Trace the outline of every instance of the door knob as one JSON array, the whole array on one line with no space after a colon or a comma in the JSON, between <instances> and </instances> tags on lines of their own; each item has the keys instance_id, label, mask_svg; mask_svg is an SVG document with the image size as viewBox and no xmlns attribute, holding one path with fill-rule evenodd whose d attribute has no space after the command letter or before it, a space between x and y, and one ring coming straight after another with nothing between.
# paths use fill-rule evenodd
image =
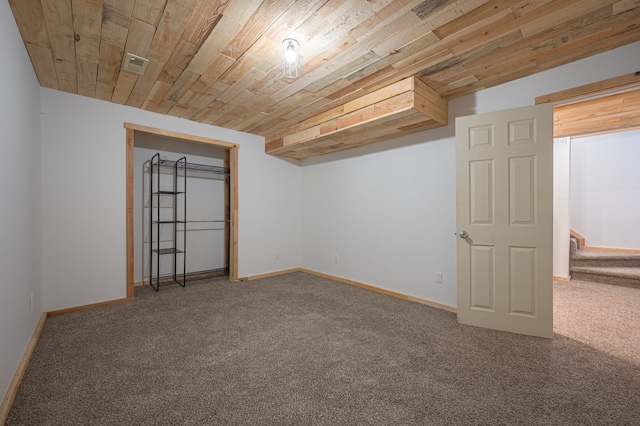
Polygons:
<instances>
[{"instance_id":1,"label":"door knob","mask_svg":"<svg viewBox=\"0 0 640 426\"><path fill-rule=\"evenodd\" d=\"M468 233L465 231L461 231L459 234L459 235L462 239L466 239L468 237Z\"/></svg>"}]
</instances>

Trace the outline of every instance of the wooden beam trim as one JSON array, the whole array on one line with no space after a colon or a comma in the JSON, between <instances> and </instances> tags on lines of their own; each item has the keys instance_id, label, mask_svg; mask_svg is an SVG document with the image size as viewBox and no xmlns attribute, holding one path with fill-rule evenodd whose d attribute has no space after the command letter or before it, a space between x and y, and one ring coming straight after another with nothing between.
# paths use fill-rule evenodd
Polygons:
<instances>
[{"instance_id":1,"label":"wooden beam trim","mask_svg":"<svg viewBox=\"0 0 640 426\"><path fill-rule=\"evenodd\" d=\"M640 249L615 248L608 247L590 246L582 246L584 247L580 247L585 250L600 251L623 253L640 254Z\"/></svg>"},{"instance_id":2,"label":"wooden beam trim","mask_svg":"<svg viewBox=\"0 0 640 426\"><path fill-rule=\"evenodd\" d=\"M448 112L447 101L443 99L444 103L444 107L435 104L427 98L426 98L416 91L414 94L414 108L423 114L427 117L432 119L444 126L448 124Z\"/></svg>"},{"instance_id":3,"label":"wooden beam trim","mask_svg":"<svg viewBox=\"0 0 640 426\"><path fill-rule=\"evenodd\" d=\"M231 198L230 203L231 209L230 213L231 217L230 228L230 236L231 236L229 256L229 277L232 282L238 282L238 240L239 242L238 225L239 212L238 203L238 148L237 146L229 150L230 183Z\"/></svg>"},{"instance_id":4,"label":"wooden beam trim","mask_svg":"<svg viewBox=\"0 0 640 426\"><path fill-rule=\"evenodd\" d=\"M309 128L320 125L340 117L375 104L403 93L414 90L415 86L415 78L406 78L390 85L359 97L301 122L290 128L267 137L267 142L274 138L280 138L304 131Z\"/></svg>"},{"instance_id":5,"label":"wooden beam trim","mask_svg":"<svg viewBox=\"0 0 640 426\"><path fill-rule=\"evenodd\" d=\"M283 137L285 147L309 141L320 137L324 137L378 120L413 108L413 97L411 92L407 92L388 99L353 112L333 119L324 123L294 134Z\"/></svg>"},{"instance_id":6,"label":"wooden beam trim","mask_svg":"<svg viewBox=\"0 0 640 426\"><path fill-rule=\"evenodd\" d=\"M123 127L136 131L183 140L190 142L192 142L215 145L223 148L227 148L231 149L240 147L238 144L192 135L166 130L125 122Z\"/></svg>"},{"instance_id":7,"label":"wooden beam trim","mask_svg":"<svg viewBox=\"0 0 640 426\"><path fill-rule=\"evenodd\" d=\"M553 280L557 281L561 281L568 282L572 279L571 278L570 276L566 277L560 276L555 276L554 274L553 279Z\"/></svg>"},{"instance_id":8,"label":"wooden beam trim","mask_svg":"<svg viewBox=\"0 0 640 426\"><path fill-rule=\"evenodd\" d=\"M267 136L265 143L265 152L274 155L304 158L371 143L399 131L393 122L398 118L404 119L404 114L412 112L416 117L410 119L411 129L415 128L417 117L422 117L424 122L431 121L435 126L448 124L448 107L447 100L425 84L414 77L409 77L321 113L295 125ZM361 137L361 143L353 139L353 130L371 130L375 128L376 136ZM331 136L344 134L346 139L342 138L339 143ZM330 146L323 145L326 140ZM316 125L309 126L312 122Z\"/></svg>"},{"instance_id":9,"label":"wooden beam trim","mask_svg":"<svg viewBox=\"0 0 640 426\"><path fill-rule=\"evenodd\" d=\"M570 231L570 235L578 239L581 247L585 246L586 244L586 238L576 231L571 229Z\"/></svg>"},{"instance_id":10,"label":"wooden beam trim","mask_svg":"<svg viewBox=\"0 0 640 426\"><path fill-rule=\"evenodd\" d=\"M615 91L630 90L640 87L640 71L634 73L596 82L581 86L537 97L535 100L535 104L548 103L552 103L557 104L575 102L589 97L605 95Z\"/></svg>"},{"instance_id":11,"label":"wooden beam trim","mask_svg":"<svg viewBox=\"0 0 640 426\"><path fill-rule=\"evenodd\" d=\"M640 89L635 89L568 104L554 107L554 137L563 137L567 136L576 137L592 136L599 134L619 132L640 128L640 124L636 118L640 110Z\"/></svg>"},{"instance_id":12,"label":"wooden beam trim","mask_svg":"<svg viewBox=\"0 0 640 426\"><path fill-rule=\"evenodd\" d=\"M127 298L133 298L134 296L134 206L134 130L127 128L126 131L126 252L127 264L126 281L127 279L126 290Z\"/></svg>"}]
</instances>

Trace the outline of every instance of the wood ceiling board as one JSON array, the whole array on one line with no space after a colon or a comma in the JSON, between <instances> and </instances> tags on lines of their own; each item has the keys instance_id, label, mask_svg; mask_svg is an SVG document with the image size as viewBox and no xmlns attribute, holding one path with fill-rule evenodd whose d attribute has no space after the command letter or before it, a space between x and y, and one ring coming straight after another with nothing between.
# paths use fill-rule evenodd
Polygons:
<instances>
[{"instance_id":1,"label":"wood ceiling board","mask_svg":"<svg viewBox=\"0 0 640 426\"><path fill-rule=\"evenodd\" d=\"M157 27L166 6L167 0L159 0L155 1L145 0L136 0L133 12L133 17Z\"/></svg>"},{"instance_id":2,"label":"wood ceiling board","mask_svg":"<svg viewBox=\"0 0 640 426\"><path fill-rule=\"evenodd\" d=\"M61 90L72 93L77 92L76 57L71 8L71 4L70 0L51 0L43 3L43 11L55 66L58 77L58 83Z\"/></svg>"},{"instance_id":3,"label":"wood ceiling board","mask_svg":"<svg viewBox=\"0 0 640 426\"><path fill-rule=\"evenodd\" d=\"M73 12L73 24L75 43L76 60L77 90L78 94L89 97L96 97L96 90L98 67L100 55L100 36L102 21L102 0L76 0L72 2Z\"/></svg>"},{"instance_id":4,"label":"wood ceiling board","mask_svg":"<svg viewBox=\"0 0 640 426\"><path fill-rule=\"evenodd\" d=\"M102 15L101 40L112 45L120 48L124 48L126 41L133 9L135 3L127 0L104 0Z\"/></svg>"},{"instance_id":5,"label":"wood ceiling board","mask_svg":"<svg viewBox=\"0 0 640 426\"><path fill-rule=\"evenodd\" d=\"M36 75L40 86L58 90L59 88L57 76L52 53L50 49L45 47L39 46L34 44L26 43L26 48L32 63L37 68Z\"/></svg>"},{"instance_id":6,"label":"wood ceiling board","mask_svg":"<svg viewBox=\"0 0 640 426\"><path fill-rule=\"evenodd\" d=\"M156 85L158 83L163 83L158 78L163 69L164 64L153 58L149 58L149 63L145 72L143 75L139 76L130 96L127 105L138 108L142 108L142 107L152 94L152 90Z\"/></svg>"},{"instance_id":7,"label":"wood ceiling board","mask_svg":"<svg viewBox=\"0 0 640 426\"><path fill-rule=\"evenodd\" d=\"M155 111L265 136L283 130L407 77L418 77L443 98L451 99L628 44L640 41L640 4L635 0L333 0L50 0L8 0L41 86ZM280 74L281 42L287 36L299 40L302 74L299 79L287 79ZM125 50L135 45L151 60L143 76L120 76ZM243 96L243 105L237 105L237 96ZM256 96L243 95L247 90Z\"/></svg>"},{"instance_id":8,"label":"wood ceiling board","mask_svg":"<svg viewBox=\"0 0 640 426\"><path fill-rule=\"evenodd\" d=\"M275 0L268 2L261 3L245 24L243 32L238 32L221 53L225 55L237 60L270 28L272 24L278 20L294 2L293 0Z\"/></svg>"},{"instance_id":9,"label":"wood ceiling board","mask_svg":"<svg viewBox=\"0 0 640 426\"><path fill-rule=\"evenodd\" d=\"M168 61L174 51L176 45L180 39L193 12L195 4L193 0L186 1L168 0L160 20L157 27L150 47L148 56L163 64Z\"/></svg>"},{"instance_id":10,"label":"wood ceiling board","mask_svg":"<svg viewBox=\"0 0 640 426\"><path fill-rule=\"evenodd\" d=\"M639 6L638 0L622 0L613 4L613 11L612 9L613 14L617 14L637 7Z\"/></svg>"},{"instance_id":11,"label":"wood ceiling board","mask_svg":"<svg viewBox=\"0 0 640 426\"><path fill-rule=\"evenodd\" d=\"M217 24L221 18L227 3L220 0L215 1L201 1L197 6L186 25L183 33L181 37L183 40L188 41L199 46L203 44Z\"/></svg>"},{"instance_id":12,"label":"wood ceiling board","mask_svg":"<svg viewBox=\"0 0 640 426\"><path fill-rule=\"evenodd\" d=\"M241 24L229 19L223 15L218 21L206 40L202 43L198 51L186 68L192 71L201 74L206 73L206 70L211 67L212 63L218 56L230 41L235 33L240 30ZM231 64L234 60L229 58Z\"/></svg>"},{"instance_id":13,"label":"wood ceiling board","mask_svg":"<svg viewBox=\"0 0 640 426\"><path fill-rule=\"evenodd\" d=\"M129 72L120 72L117 83L114 89L113 94L111 100L112 102L124 105L127 101L132 90L137 80L138 76Z\"/></svg>"},{"instance_id":14,"label":"wood ceiling board","mask_svg":"<svg viewBox=\"0 0 640 426\"><path fill-rule=\"evenodd\" d=\"M412 77L398 82L306 120L284 131L274 133L266 138L266 153L293 158L304 158L375 142L393 135L402 135L415 130L421 121L430 126L435 123L441 126L447 124L447 101L423 83Z\"/></svg>"},{"instance_id":15,"label":"wood ceiling board","mask_svg":"<svg viewBox=\"0 0 640 426\"><path fill-rule=\"evenodd\" d=\"M110 87L111 87L111 93L116 84L120 69L122 58L124 54L124 49L118 47L103 41L100 44L100 51L98 69L97 82ZM102 98L100 99L110 100L110 96L108 99Z\"/></svg>"}]
</instances>

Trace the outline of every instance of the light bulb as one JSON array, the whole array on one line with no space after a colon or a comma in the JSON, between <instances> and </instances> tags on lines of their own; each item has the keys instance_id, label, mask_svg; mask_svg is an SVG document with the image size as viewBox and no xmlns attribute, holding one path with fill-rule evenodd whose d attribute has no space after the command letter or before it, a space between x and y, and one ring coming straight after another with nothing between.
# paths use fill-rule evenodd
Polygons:
<instances>
[{"instance_id":1,"label":"light bulb","mask_svg":"<svg viewBox=\"0 0 640 426\"><path fill-rule=\"evenodd\" d=\"M287 78L297 78L300 74L300 61L296 51L296 49L299 45L297 41L292 39L286 39L281 43L284 48L284 56L282 62L282 69L283 75Z\"/></svg>"},{"instance_id":2,"label":"light bulb","mask_svg":"<svg viewBox=\"0 0 640 426\"><path fill-rule=\"evenodd\" d=\"M297 54L294 49L291 45L286 49L285 54L285 60L290 63L294 63L295 62L297 58Z\"/></svg>"}]
</instances>

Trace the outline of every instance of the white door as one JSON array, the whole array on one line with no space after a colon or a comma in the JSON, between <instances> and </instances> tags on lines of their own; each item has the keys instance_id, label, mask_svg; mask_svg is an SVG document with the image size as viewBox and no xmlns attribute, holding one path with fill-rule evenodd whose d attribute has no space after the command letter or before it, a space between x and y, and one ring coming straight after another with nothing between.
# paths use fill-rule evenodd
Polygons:
<instances>
[{"instance_id":1,"label":"white door","mask_svg":"<svg viewBox=\"0 0 640 426\"><path fill-rule=\"evenodd\" d=\"M478 115L456 118L457 210L457 310L459 323L548 338L553 338L553 301L552 297L553 229L553 108L550 103L535 106Z\"/></svg>"}]
</instances>

